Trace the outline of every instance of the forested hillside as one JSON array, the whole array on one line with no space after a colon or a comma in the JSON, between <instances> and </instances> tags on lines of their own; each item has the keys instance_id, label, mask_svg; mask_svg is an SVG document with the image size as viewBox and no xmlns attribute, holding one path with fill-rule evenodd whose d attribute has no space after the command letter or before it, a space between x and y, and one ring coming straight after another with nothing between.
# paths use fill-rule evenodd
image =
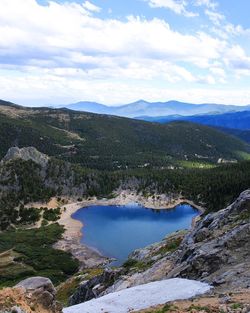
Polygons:
<instances>
[{"instance_id":1,"label":"forested hillside","mask_svg":"<svg viewBox=\"0 0 250 313\"><path fill-rule=\"evenodd\" d=\"M75 163L79 163L85 167L104 170L112 170L143 167L166 167L176 163L176 160L202 161L216 163L219 158L241 160L245 159L249 150L248 146L236 138L209 127L185 122L175 122L167 125L163 125L105 115L101 115L72 111L65 109L33 108L25 108L0 102L0 138L1 142L0 157L4 156L8 149L13 146L23 147L32 145L42 152L52 156Z\"/></svg>"}]
</instances>

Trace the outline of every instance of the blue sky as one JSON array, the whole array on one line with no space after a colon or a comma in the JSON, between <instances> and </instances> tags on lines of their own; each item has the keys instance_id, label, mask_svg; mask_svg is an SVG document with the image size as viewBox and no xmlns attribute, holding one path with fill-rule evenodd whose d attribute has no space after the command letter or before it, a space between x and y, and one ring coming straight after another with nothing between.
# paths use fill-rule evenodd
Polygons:
<instances>
[{"instance_id":1,"label":"blue sky","mask_svg":"<svg viewBox=\"0 0 250 313\"><path fill-rule=\"evenodd\" d=\"M250 20L248 16L250 9L250 0L128 0L124 1L112 0L93 0L89 1L75 0L0 0L0 98L28 105L41 105L70 103L83 100L94 101L112 105L116 105L143 99L150 101L167 101L173 99L195 103L210 102L241 105L250 104Z\"/></svg>"}]
</instances>

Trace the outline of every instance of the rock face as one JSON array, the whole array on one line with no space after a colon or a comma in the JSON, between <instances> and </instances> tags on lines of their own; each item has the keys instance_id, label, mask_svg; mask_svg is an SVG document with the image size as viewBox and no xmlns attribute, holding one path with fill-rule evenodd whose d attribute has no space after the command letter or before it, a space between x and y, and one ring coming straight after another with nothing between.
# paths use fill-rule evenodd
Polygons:
<instances>
[{"instance_id":1,"label":"rock face","mask_svg":"<svg viewBox=\"0 0 250 313\"><path fill-rule=\"evenodd\" d=\"M112 270L106 269L103 274L102 274L82 283L75 293L70 297L69 301L69 305L71 306L77 304L96 298L101 295L106 290L108 286L112 285L114 282L119 276L121 272L121 270Z\"/></svg>"},{"instance_id":2,"label":"rock face","mask_svg":"<svg viewBox=\"0 0 250 313\"><path fill-rule=\"evenodd\" d=\"M32 302L36 303L46 309L56 313L61 312L61 309L55 298L56 294L56 291L50 279L42 277L31 277L20 282L14 287L17 288L21 288L23 289L25 293L31 301Z\"/></svg>"},{"instance_id":3,"label":"rock face","mask_svg":"<svg viewBox=\"0 0 250 313\"><path fill-rule=\"evenodd\" d=\"M40 165L44 168L47 164L49 160L49 157L46 155L38 151L36 148L32 147L27 147L19 149L18 147L11 147L8 151L4 158L3 157L3 162L4 162L16 159L21 159L26 161L31 160Z\"/></svg>"},{"instance_id":4,"label":"rock face","mask_svg":"<svg viewBox=\"0 0 250 313\"><path fill-rule=\"evenodd\" d=\"M176 260L173 269L167 273L167 277L178 277L193 278L212 283L215 287L225 289L250 288L250 189L241 194L237 200L231 205L225 209L218 212L209 214L203 218L196 224L194 228L184 239L176 256Z\"/></svg>"}]
</instances>

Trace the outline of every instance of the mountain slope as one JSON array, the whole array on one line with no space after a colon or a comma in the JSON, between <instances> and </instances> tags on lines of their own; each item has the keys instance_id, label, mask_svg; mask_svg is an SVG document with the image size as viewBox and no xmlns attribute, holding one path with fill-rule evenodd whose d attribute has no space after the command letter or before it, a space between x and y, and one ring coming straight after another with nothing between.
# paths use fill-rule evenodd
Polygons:
<instances>
[{"instance_id":1,"label":"mountain slope","mask_svg":"<svg viewBox=\"0 0 250 313\"><path fill-rule=\"evenodd\" d=\"M215 127L224 132L235 136L246 142L250 143L250 111L243 111L241 112L230 112L222 114L218 114L210 115L209 114L196 116L184 116L178 115L162 116L154 117L144 116L138 117L138 119L148 121L150 122L167 123L175 121L188 121L204 125L211 126Z\"/></svg>"},{"instance_id":2,"label":"mountain slope","mask_svg":"<svg viewBox=\"0 0 250 313\"><path fill-rule=\"evenodd\" d=\"M245 158L249 150L248 146L234 137L208 127L185 122L176 122L166 125L141 121L118 117L73 111L65 109L35 108L14 107L7 104L0 107L0 138L1 142L0 157L4 156L9 148L13 146L33 146L43 153L76 163L80 163L87 167L103 169L115 169L131 167L152 166L160 167L172 164L177 160L207 161L216 163L219 158L240 160Z\"/></svg>"},{"instance_id":3,"label":"mountain slope","mask_svg":"<svg viewBox=\"0 0 250 313\"><path fill-rule=\"evenodd\" d=\"M244 106L246 107L230 105L211 104L207 103L203 104L198 104L186 103L177 101L159 102L149 102L142 100L132 103L119 106L108 106L101 104L93 102L80 102L72 104L61 106L69 109L75 110L103 114L109 114L126 117L149 116L153 117L171 115L177 114L182 115L191 115L209 113L220 113L234 111L241 111L245 110L250 109L250 106Z\"/></svg>"}]
</instances>

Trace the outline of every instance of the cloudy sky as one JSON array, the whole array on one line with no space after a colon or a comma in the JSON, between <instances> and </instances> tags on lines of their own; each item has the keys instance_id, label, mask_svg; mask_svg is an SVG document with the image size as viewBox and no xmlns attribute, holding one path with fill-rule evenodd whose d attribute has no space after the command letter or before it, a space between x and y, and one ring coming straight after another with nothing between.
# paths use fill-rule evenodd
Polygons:
<instances>
[{"instance_id":1,"label":"cloudy sky","mask_svg":"<svg viewBox=\"0 0 250 313\"><path fill-rule=\"evenodd\" d=\"M0 0L0 98L28 105L64 104L84 100L95 101L113 105L131 102L140 99L151 101L166 101L172 99L197 103L208 102L245 105L250 103L250 0L93 0L89 1L75 0Z\"/></svg>"}]
</instances>

